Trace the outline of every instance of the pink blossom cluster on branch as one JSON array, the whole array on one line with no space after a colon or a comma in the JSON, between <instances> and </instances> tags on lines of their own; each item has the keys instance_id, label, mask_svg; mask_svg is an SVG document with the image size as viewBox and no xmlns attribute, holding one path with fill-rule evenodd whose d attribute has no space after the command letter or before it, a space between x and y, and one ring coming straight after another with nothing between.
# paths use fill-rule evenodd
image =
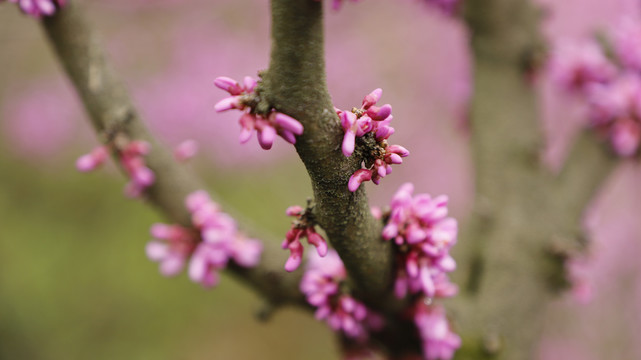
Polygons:
<instances>
[{"instance_id":1,"label":"pink blossom cluster on branch","mask_svg":"<svg viewBox=\"0 0 641 360\"><path fill-rule=\"evenodd\" d=\"M189 258L189 276L192 281L199 283L208 288L215 286L219 280L218 272L226 267L230 260L242 267L253 267L259 263L262 250L262 243L258 240L246 238L238 229L236 222L227 214L221 211L217 203L213 202L206 191L196 191L187 197L185 203L192 216L192 223L195 228L186 228L178 225L160 224L154 224L151 228L151 235L156 239L148 243L146 249L147 256L152 260L160 263L160 273L166 276L171 276L179 273Z\"/></svg>"},{"instance_id":2,"label":"pink blossom cluster on branch","mask_svg":"<svg viewBox=\"0 0 641 360\"><path fill-rule=\"evenodd\" d=\"M319 320L325 320L332 330L340 331L348 337L363 342L367 340L371 331L380 331L384 325L384 321L382 317L368 309L364 304L353 298L350 294L345 292L342 285L347 278L347 274L341 259L334 250L330 250L323 259L317 254L311 252L306 265L306 269L300 284L300 289L305 295L308 302L316 308L315 317Z\"/></svg>"},{"instance_id":3,"label":"pink blossom cluster on branch","mask_svg":"<svg viewBox=\"0 0 641 360\"><path fill-rule=\"evenodd\" d=\"M385 240L393 240L397 247L398 266L395 287L395 293L397 297L402 298L409 292L413 294L421 293L427 297L449 297L456 294L457 288L454 284L450 283L446 273L453 271L456 267L456 263L449 253L452 246L456 243L457 231L457 223L455 219L447 216L447 197L443 195L433 198L427 194L420 194L412 197L413 187L412 183L405 183L397 192L392 199L391 208L387 224L384 228L382 235Z\"/></svg>"},{"instance_id":4,"label":"pink blossom cluster on branch","mask_svg":"<svg viewBox=\"0 0 641 360\"><path fill-rule=\"evenodd\" d=\"M345 133L342 144L342 152L348 158L358 149L358 155L363 157L364 168L357 170L350 178L348 182L348 189L352 192L356 191L362 183L370 180L378 185L381 179L392 172L391 164L399 164L403 162L402 157L409 156L409 151L400 145L388 145L387 140L394 132L394 128L389 125L393 118L391 105L387 104L380 107L376 106L382 95L382 88L373 91L364 98L361 108L353 108L351 111L336 109L343 129Z\"/></svg>"},{"instance_id":5,"label":"pink blossom cluster on branch","mask_svg":"<svg viewBox=\"0 0 641 360\"><path fill-rule=\"evenodd\" d=\"M569 92L580 96L587 104L589 126L609 140L615 152L621 156L632 156L637 154L641 140L641 23L638 19L626 18L614 30L610 40L613 50L610 54L596 40L588 40L578 44L566 44L558 46L550 61L549 68L550 74L554 81Z\"/></svg>"},{"instance_id":6,"label":"pink blossom cluster on branch","mask_svg":"<svg viewBox=\"0 0 641 360\"><path fill-rule=\"evenodd\" d=\"M286 215L297 218L292 224L292 228L287 232L286 237L283 241L281 247L290 250L290 255L285 265L285 270L290 272L295 270L301 265L304 249L300 239L306 237L308 243L316 247L317 252L320 257L324 257L328 251L328 247L324 238L314 230L316 224L312 212L312 207L309 206L305 209L299 206L291 206L286 211Z\"/></svg>"},{"instance_id":7,"label":"pink blossom cluster on branch","mask_svg":"<svg viewBox=\"0 0 641 360\"><path fill-rule=\"evenodd\" d=\"M53 15L56 11L58 9L66 4L66 0L0 0L0 3L7 1L11 3L17 3L22 12L26 14L35 18L39 18L43 16L49 16Z\"/></svg>"},{"instance_id":8,"label":"pink blossom cluster on branch","mask_svg":"<svg viewBox=\"0 0 641 360\"><path fill-rule=\"evenodd\" d=\"M215 79L215 85L219 88L228 92L231 96L227 97L220 101L215 105L215 111L221 112L233 109L243 111L243 115L240 117L239 122L241 126L240 143L246 143L251 137L256 130L258 141L261 147L266 150L271 149L276 136L277 135L281 136L284 140L292 144L296 144L296 136L302 135L304 129L302 124L295 119L272 108L266 113L257 113L257 107L261 100L260 96L257 91L258 81L248 76L245 77L242 85L230 78L226 77L219 77Z\"/></svg>"},{"instance_id":9,"label":"pink blossom cluster on branch","mask_svg":"<svg viewBox=\"0 0 641 360\"><path fill-rule=\"evenodd\" d=\"M155 180L155 176L152 170L147 167L144 160L144 156L148 154L150 150L150 146L148 142L139 140L127 141L121 138L106 145L98 146L89 153L82 156L76 161L76 167L79 171L84 172L93 171L102 165L108 157L109 151L116 151L120 164L127 174L130 180L125 189L125 195L132 198L141 196L145 189L152 185ZM127 142L124 145L118 144L122 142Z\"/></svg>"},{"instance_id":10,"label":"pink blossom cluster on branch","mask_svg":"<svg viewBox=\"0 0 641 360\"><path fill-rule=\"evenodd\" d=\"M460 338L451 331L442 308L424 304L431 303L431 298L441 298L454 296L458 291L457 286L449 281L447 274L456 268L456 263L449 253L457 238L457 223L455 219L448 217L447 196L440 196L433 198L427 194L412 195L414 188L410 182L402 185L392 199L390 212L387 217L387 223L382 233L384 239L393 241L396 246L397 262L397 274L395 284L395 295L399 298L404 298L409 293L417 297L412 313L415 323L423 341L425 358L429 360L438 359L451 359L454 352L460 345Z\"/></svg>"},{"instance_id":11,"label":"pink blossom cluster on branch","mask_svg":"<svg viewBox=\"0 0 641 360\"><path fill-rule=\"evenodd\" d=\"M439 359L446 360L452 359L456 351L461 345L461 337L452 331L450 324L447 318L443 307L435 305L430 305L424 301L418 300L413 309L413 314L414 322L418 330L422 342L424 358L428 360L435 360Z\"/></svg>"}]
</instances>

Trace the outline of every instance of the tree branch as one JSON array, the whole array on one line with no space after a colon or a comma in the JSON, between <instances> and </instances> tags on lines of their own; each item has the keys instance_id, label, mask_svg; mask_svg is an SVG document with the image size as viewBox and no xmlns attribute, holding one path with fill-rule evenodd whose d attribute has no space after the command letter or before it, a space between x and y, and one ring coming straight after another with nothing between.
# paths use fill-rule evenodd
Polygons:
<instances>
[{"instance_id":1,"label":"tree branch","mask_svg":"<svg viewBox=\"0 0 641 360\"><path fill-rule=\"evenodd\" d=\"M564 205L569 212L580 213L589 203L598 189L611 173L618 163L619 158L610 150L605 142L599 140L592 130L583 130L576 139L562 170L558 175L556 193L564 199Z\"/></svg>"},{"instance_id":2,"label":"tree branch","mask_svg":"<svg viewBox=\"0 0 641 360\"><path fill-rule=\"evenodd\" d=\"M185 207L184 200L188 194L203 187L200 181L186 168L175 162L169 151L164 148L148 132L131 101L123 83L116 76L100 46L95 33L75 0L70 0L67 5L58 11L54 16L42 19L43 28L68 75L80 96L94 126L99 135L115 131L121 132L133 139L145 140L152 144L151 152L146 157L146 162L156 175L156 181L146 194L146 199L170 220L191 227L190 214ZM247 283L259 293L275 304L289 303L308 306L298 288L301 273L287 274L282 268L287 255L273 242L264 242L264 251L259 266L247 269L232 265L230 271Z\"/></svg>"},{"instance_id":3,"label":"tree branch","mask_svg":"<svg viewBox=\"0 0 641 360\"><path fill-rule=\"evenodd\" d=\"M531 358L542 324L541 315L551 294L548 288L545 249L552 236L558 229L553 224L553 207L547 192L550 188L551 177L539 161L539 151L543 142L538 115L536 93L527 79L527 72L542 45L538 29L539 11L528 0L489 0L481 2L469 0L464 3L464 18L469 28L474 70L474 94L471 109L472 142L476 179L475 212L464 230L461 243L471 242L464 257L458 258L464 270L468 270L467 299L456 300L462 308L453 307L459 315L464 347L456 359L472 359L491 358L517 360ZM500 346L489 346L478 339L500 339Z\"/></svg>"},{"instance_id":4,"label":"tree branch","mask_svg":"<svg viewBox=\"0 0 641 360\"><path fill-rule=\"evenodd\" d=\"M342 131L327 90L324 65L322 2L308 0L272 0L272 49L269 69L263 76L261 94L274 108L299 120L306 127L303 135L298 138L296 148L311 178L316 204L315 213L317 220L326 232L330 241L344 262L360 298L371 304L381 303L391 283L392 253L390 244L381 240L381 223L371 216L364 186L354 193L349 192L347 185L349 177L359 168L362 160L354 156L347 158L341 153Z\"/></svg>"},{"instance_id":5,"label":"tree branch","mask_svg":"<svg viewBox=\"0 0 641 360\"><path fill-rule=\"evenodd\" d=\"M543 142L538 116L536 92L526 78L543 47L538 28L541 12L529 0L466 0L463 14L471 33L471 46L473 51L475 87L471 115L476 184L475 211L464 231L462 238L472 242L459 260L468 271L464 298L455 300L454 308L459 316L465 345L456 359L472 359L487 358L516 360L532 358L542 326L541 318L547 303L565 283L563 257L553 251L560 246L559 241L576 241L580 234L581 218L585 207L614 165L613 159L587 134L582 135L576 143L565 168L557 178L541 165L539 153Z\"/></svg>"}]
</instances>

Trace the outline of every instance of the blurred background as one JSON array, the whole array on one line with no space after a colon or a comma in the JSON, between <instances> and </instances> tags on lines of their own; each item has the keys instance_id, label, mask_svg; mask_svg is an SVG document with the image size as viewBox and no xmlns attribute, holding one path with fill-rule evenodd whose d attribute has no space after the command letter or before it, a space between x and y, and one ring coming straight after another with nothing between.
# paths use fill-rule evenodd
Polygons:
<instances>
[{"instance_id":1,"label":"blurred background","mask_svg":"<svg viewBox=\"0 0 641 360\"><path fill-rule=\"evenodd\" d=\"M143 203L120 197L125 182L113 166L87 175L75 172L75 159L98 144L83 109L47 44L38 23L21 15L14 4L1 4L0 9L0 359L332 359L340 357L329 330L306 314L293 308L278 312L269 323L258 323L253 315L262 307L260 298L227 276L216 289L206 291L183 275L167 280L144 254L150 224L163 219ZM171 147L186 139L197 139L202 151L192 163L232 214L242 214L263 230L258 235L268 241L279 241L291 223L283 211L288 205L303 204L312 191L303 167L292 148L279 139L271 151L262 151L255 141L238 145L237 114L215 114L213 104L225 94L213 86L213 78L223 75L238 79L266 68L270 51L268 1L88 0L83 2L115 65L127 84L151 130ZM340 12L327 11L327 66L329 87L337 108L359 106L363 96L379 86L384 90L381 102L393 104L395 133L390 142L405 145L413 154L377 187L367 183L372 205L384 205L402 182L415 182L417 192L449 195L451 213L464 220L471 207L473 184L465 117L470 88L470 73L465 31L457 21L430 10L418 0L364 0L359 4L347 2ZM538 358L544 360L640 359L641 355L641 225L637 218L641 210L641 172L635 163L623 162L593 202L585 220L595 245L580 271L595 293L591 302L581 306L569 295L552 304ZM544 31L551 41L579 39L617 23L625 15L640 13L638 0L544 0L549 12ZM539 79L544 127L548 141L543 155L552 168L559 166L583 113L579 103L558 93L545 79Z\"/></svg>"}]
</instances>

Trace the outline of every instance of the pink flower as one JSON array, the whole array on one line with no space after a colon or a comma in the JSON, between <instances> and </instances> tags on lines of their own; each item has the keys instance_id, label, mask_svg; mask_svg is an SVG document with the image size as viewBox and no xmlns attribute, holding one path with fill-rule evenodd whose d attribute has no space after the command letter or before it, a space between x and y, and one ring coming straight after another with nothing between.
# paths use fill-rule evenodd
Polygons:
<instances>
[{"instance_id":1,"label":"pink flower","mask_svg":"<svg viewBox=\"0 0 641 360\"><path fill-rule=\"evenodd\" d=\"M588 84L593 83L605 83L612 79L616 73L616 68L612 65L596 42L592 41L587 41L579 44L566 43L556 47L549 64L549 68L550 74L553 80L566 89L570 91L583 91Z\"/></svg>"},{"instance_id":2,"label":"pink flower","mask_svg":"<svg viewBox=\"0 0 641 360\"><path fill-rule=\"evenodd\" d=\"M231 260L241 267L254 267L259 263L262 250L262 245L260 241L246 238L243 234L238 231L236 222L227 214L221 211L219 206L213 202L205 191L200 190L189 194L185 200L185 205L192 215L192 223L195 229L188 229L177 225L155 224L151 230L152 236L165 242L153 241L147 245L147 253L150 260L161 262L161 274L166 275L173 275L181 271L185 263L189 261L189 276L192 281L199 283L206 288L210 288L218 284L219 278L218 272L226 267Z\"/></svg>"},{"instance_id":3,"label":"pink flower","mask_svg":"<svg viewBox=\"0 0 641 360\"><path fill-rule=\"evenodd\" d=\"M387 240L393 240L397 247L397 278L395 284L395 295L400 298L404 297L409 292L413 294L421 293L429 297L449 297L455 295L457 291L456 285L450 283L446 273L453 271L457 267L454 259L450 256L449 251L456 242L457 234L457 223L455 219L447 217L447 196L440 196L433 198L427 194L413 195L413 184L407 183L402 185L392 199L388 222L383 229L382 237Z\"/></svg>"},{"instance_id":4,"label":"pink flower","mask_svg":"<svg viewBox=\"0 0 641 360\"><path fill-rule=\"evenodd\" d=\"M219 279L218 272L226 267L229 261L233 261L238 265L244 267L254 267L259 263L262 250L262 245L260 241L246 238L238 229L235 220L227 214L221 211L219 206L215 203L205 191L200 190L189 194L185 200L185 205L192 215L192 223L199 233L202 240L197 246L190 260L189 275L193 282L197 282L207 288L217 285Z\"/></svg>"},{"instance_id":5,"label":"pink flower","mask_svg":"<svg viewBox=\"0 0 641 360\"><path fill-rule=\"evenodd\" d=\"M146 188L152 185L155 181L155 176L152 170L145 165L144 156L148 154L150 150L150 145L145 141L136 140L127 142L126 145L118 147L115 141L106 145L97 147L90 153L82 156L76 161L76 167L79 171L84 172L90 171L96 169L106 160L109 150L115 151L118 155L118 160L130 179L129 183L125 186L125 195L132 198L140 196Z\"/></svg>"},{"instance_id":6,"label":"pink flower","mask_svg":"<svg viewBox=\"0 0 641 360\"><path fill-rule=\"evenodd\" d=\"M241 127L241 131L239 139L242 144L248 141L256 130L258 141L261 147L266 150L271 149L276 136L277 135L281 136L284 140L292 144L296 144L296 136L302 135L304 129L301 123L289 116L272 109L262 115L255 112L257 103L261 100L256 92L258 81L250 77L245 77L244 81L242 85L230 78L226 77L218 77L214 82L217 87L228 92L231 96L223 99L215 105L215 111L220 112L235 109L244 111L239 120Z\"/></svg>"},{"instance_id":7,"label":"pink flower","mask_svg":"<svg viewBox=\"0 0 641 360\"><path fill-rule=\"evenodd\" d=\"M612 82L604 85L593 85L587 91L586 98L588 102L592 126L598 131L608 136L616 153L622 156L633 156L637 151L641 137L641 77L634 73L624 73Z\"/></svg>"},{"instance_id":8,"label":"pink flower","mask_svg":"<svg viewBox=\"0 0 641 360\"><path fill-rule=\"evenodd\" d=\"M129 197L137 197L141 195L144 190L155 182L155 176L152 170L145 165L144 156L148 154L150 150L150 145L145 141L136 140L138 141L132 141L121 150L119 159L123 167L129 176L130 180L125 189L125 194Z\"/></svg>"},{"instance_id":9,"label":"pink flower","mask_svg":"<svg viewBox=\"0 0 641 360\"><path fill-rule=\"evenodd\" d=\"M633 156L638 150L641 139L641 123L637 120L630 118L624 118L614 123L611 130L611 138L612 146L619 156Z\"/></svg>"},{"instance_id":10,"label":"pink flower","mask_svg":"<svg viewBox=\"0 0 641 360\"><path fill-rule=\"evenodd\" d=\"M198 152L198 143L194 140L185 140L175 147L174 152L174 156L177 161L185 161L190 159L195 156Z\"/></svg>"},{"instance_id":11,"label":"pink flower","mask_svg":"<svg viewBox=\"0 0 641 360\"><path fill-rule=\"evenodd\" d=\"M178 274L182 269L187 259L191 254L195 248L197 239L195 234L188 229L177 225L171 225L159 223L152 225L150 231L151 235L155 240L149 242L146 247L146 252L149 259L160 263L160 272L165 276L172 276Z\"/></svg>"},{"instance_id":12,"label":"pink flower","mask_svg":"<svg viewBox=\"0 0 641 360\"><path fill-rule=\"evenodd\" d=\"M282 243L282 249L290 249L290 255L285 265L285 269L290 272L296 270L301 264L304 251L304 247L300 241L301 238L307 238L307 242L315 247L319 256L324 257L328 251L328 247L324 238L314 230L315 223L316 224L312 213L312 209L309 205L306 210L299 206L290 206L286 211L286 215L297 218L292 224L292 228L287 232L285 240Z\"/></svg>"},{"instance_id":13,"label":"pink flower","mask_svg":"<svg viewBox=\"0 0 641 360\"><path fill-rule=\"evenodd\" d=\"M66 4L66 0L6 0L13 3L18 3L19 6L22 12L35 18L39 18L43 16L49 16L54 15L55 11ZM0 0L0 2L6 1L4 0Z\"/></svg>"},{"instance_id":14,"label":"pink flower","mask_svg":"<svg viewBox=\"0 0 641 360\"><path fill-rule=\"evenodd\" d=\"M625 17L613 31L613 41L614 49L622 65L631 70L636 71L641 71L641 21L638 19L630 17Z\"/></svg>"},{"instance_id":15,"label":"pink flower","mask_svg":"<svg viewBox=\"0 0 641 360\"><path fill-rule=\"evenodd\" d=\"M108 156L108 147L104 146L98 146L89 153L78 158L76 162L76 167L78 171L83 172L87 172L92 171L96 169L102 165L106 160Z\"/></svg>"},{"instance_id":16,"label":"pink flower","mask_svg":"<svg viewBox=\"0 0 641 360\"><path fill-rule=\"evenodd\" d=\"M369 310L360 302L349 295L341 292L341 284L347 276L344 266L336 251L330 250L324 259L317 254L312 253L309 257L306 270L301 281L300 288L309 303L317 308L315 315L316 319L325 321L335 331L340 331L348 337L361 341L367 340L370 331L376 331L381 329L383 325L383 318Z\"/></svg>"},{"instance_id":17,"label":"pink flower","mask_svg":"<svg viewBox=\"0 0 641 360\"><path fill-rule=\"evenodd\" d=\"M428 306L420 299L415 306L414 321L422 340L424 357L428 360L449 360L453 358L455 352L461 345L461 338L451 330L449 323L445 315L445 310L439 306Z\"/></svg>"},{"instance_id":18,"label":"pink flower","mask_svg":"<svg viewBox=\"0 0 641 360\"><path fill-rule=\"evenodd\" d=\"M355 192L363 182L370 180L378 185L381 179L392 172L391 164L401 164L403 157L409 156L409 151L400 145L388 145L387 140L394 132L394 128L390 127L389 124L393 118L391 105L387 104L380 107L375 106L383 93L381 89L376 89L364 98L360 109L355 108L350 111L336 110L345 133L342 144L342 152L348 158L354 153L357 143L357 138L364 138L372 140L359 142L359 146L363 146L365 169L359 169L351 176L348 182L348 188L351 192Z\"/></svg>"}]
</instances>

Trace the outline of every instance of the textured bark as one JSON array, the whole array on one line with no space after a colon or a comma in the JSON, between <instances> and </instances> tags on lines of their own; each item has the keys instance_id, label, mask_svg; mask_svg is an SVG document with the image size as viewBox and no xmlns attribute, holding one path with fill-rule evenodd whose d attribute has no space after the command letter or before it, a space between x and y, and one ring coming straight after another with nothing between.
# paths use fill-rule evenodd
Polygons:
<instances>
[{"instance_id":1,"label":"textured bark","mask_svg":"<svg viewBox=\"0 0 641 360\"><path fill-rule=\"evenodd\" d=\"M539 128L537 96L526 77L541 50L538 28L539 12L528 0L468 0L464 7L464 18L469 28L474 61L474 94L471 110L472 143L476 186L475 209L462 233L457 257L460 267L456 274L462 287L461 296L452 302L453 317L465 341L457 359L532 359L546 303L563 285L563 258L558 252L577 242L582 235L580 225L583 210L615 164L615 159L587 134L579 137L562 172L556 177L538 161L543 139ZM393 265L391 245L380 238L381 224L371 216L363 187L353 194L347 190L348 177L361 166L356 154L346 159L341 152L342 131L326 88L324 66L322 3L310 0L272 0L272 50L270 66L259 89L263 107L273 107L299 120L306 129L295 146L310 175L315 197L315 216L345 263L356 295L385 314L390 327L374 338L394 356L421 351L412 324L398 316L398 303L391 301L390 286ZM103 136L120 130L132 138L150 141L154 148L146 160L157 176L157 181L146 198L171 220L186 225L191 222L182 201L187 194L202 187L188 170L175 163L168 152L149 135L131 102L122 83L115 77L75 0L55 16L44 20L44 28L84 103L98 133ZM282 270L286 253L267 242L263 260L257 268L245 269L232 265L230 270L274 304L291 303L306 306L298 287L301 273L287 274Z\"/></svg>"},{"instance_id":2,"label":"textured bark","mask_svg":"<svg viewBox=\"0 0 641 360\"><path fill-rule=\"evenodd\" d=\"M170 152L150 135L133 105L122 81L116 77L102 50L95 34L76 1L72 0L54 16L43 19L43 28L82 101L97 132L103 141L113 132L122 132L132 139L146 140L152 144L152 150L145 159L147 164L155 173L156 181L146 194L145 199L155 206L169 220L187 226L191 226L190 215L184 205L184 199L189 193L204 188L195 175L190 172L188 168L175 162ZM282 268L287 256L274 242L264 242L264 251L261 262L257 267L246 269L236 266L230 266L231 271L274 304L290 303L306 306L306 303L298 288L301 273L287 274Z\"/></svg>"},{"instance_id":3,"label":"textured bark","mask_svg":"<svg viewBox=\"0 0 641 360\"><path fill-rule=\"evenodd\" d=\"M614 160L592 141L583 136L578 141L565 169L557 178L540 163L540 152L543 144L538 113L537 96L527 77L543 48L538 29L540 12L528 0L490 0L481 2L470 0L465 3L464 16L470 31L470 42L473 53L474 93L471 110L472 144L476 187L475 210L461 237L461 242L470 244L461 250L458 258L462 268L458 275L465 289L461 297L453 307L464 339L464 347L457 355L457 359L480 359L487 358L516 360L533 359L547 302L564 286L564 251L581 238L580 221L585 207L611 168Z\"/></svg>"},{"instance_id":4,"label":"textured bark","mask_svg":"<svg viewBox=\"0 0 641 360\"><path fill-rule=\"evenodd\" d=\"M390 244L381 240L381 223L373 218L370 212L364 186L354 193L349 192L347 185L349 177L360 167L361 160L355 155L347 159L341 152L343 132L331 102L326 86L324 62L322 3L314 1L288 0L272 0L272 49L269 69L263 77L264 82L260 93L271 106L299 120L306 127L303 135L298 138L296 148L311 178L316 205L315 212L316 218L327 234L331 243L340 255L350 275L355 289L361 297L369 303L380 303L391 284L392 253Z\"/></svg>"}]
</instances>

